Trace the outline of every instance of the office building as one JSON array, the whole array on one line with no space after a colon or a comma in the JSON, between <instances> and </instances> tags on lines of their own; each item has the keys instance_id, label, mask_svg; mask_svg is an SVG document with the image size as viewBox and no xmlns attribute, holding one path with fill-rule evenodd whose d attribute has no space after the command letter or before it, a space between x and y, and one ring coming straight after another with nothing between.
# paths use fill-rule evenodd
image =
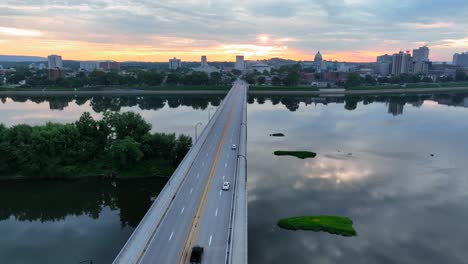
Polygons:
<instances>
[{"instance_id":1,"label":"office building","mask_svg":"<svg viewBox=\"0 0 468 264\"><path fill-rule=\"evenodd\" d=\"M244 71L246 67L245 66L244 56L236 56L236 62L234 68L235 69L240 71Z\"/></svg>"},{"instance_id":2,"label":"office building","mask_svg":"<svg viewBox=\"0 0 468 264\"><path fill-rule=\"evenodd\" d=\"M201 63L199 67L193 68L192 69L192 70L202 72L206 72L204 73L210 74L213 72L217 72L221 71L217 68L209 65L206 56L202 56L201 59Z\"/></svg>"},{"instance_id":3,"label":"office building","mask_svg":"<svg viewBox=\"0 0 468 264\"><path fill-rule=\"evenodd\" d=\"M83 61L81 62L80 63L80 70L88 72L91 72L99 69L99 67L100 63L96 61Z\"/></svg>"},{"instance_id":4,"label":"office building","mask_svg":"<svg viewBox=\"0 0 468 264\"><path fill-rule=\"evenodd\" d=\"M453 64L458 66L462 66L463 67L468 68L468 52L464 52L466 53L458 53L454 54L453 59Z\"/></svg>"},{"instance_id":5,"label":"office building","mask_svg":"<svg viewBox=\"0 0 468 264\"><path fill-rule=\"evenodd\" d=\"M105 61L103 62L99 62L99 69L100 69L104 71L119 71L120 69L120 63L113 61Z\"/></svg>"},{"instance_id":6,"label":"office building","mask_svg":"<svg viewBox=\"0 0 468 264\"><path fill-rule=\"evenodd\" d=\"M175 70L181 67L181 60L174 57L174 58L169 60L169 69L174 70Z\"/></svg>"},{"instance_id":7,"label":"office building","mask_svg":"<svg viewBox=\"0 0 468 264\"><path fill-rule=\"evenodd\" d=\"M392 63L393 59L393 56L392 55L384 54L386 55L377 56L377 63Z\"/></svg>"},{"instance_id":8,"label":"office building","mask_svg":"<svg viewBox=\"0 0 468 264\"><path fill-rule=\"evenodd\" d=\"M63 64L61 56L55 55L49 55L48 58L48 69L63 69Z\"/></svg>"},{"instance_id":9,"label":"office building","mask_svg":"<svg viewBox=\"0 0 468 264\"><path fill-rule=\"evenodd\" d=\"M429 48L426 46L415 49L413 49L413 61L417 62L419 61L424 62L428 62L429 60Z\"/></svg>"},{"instance_id":10,"label":"office building","mask_svg":"<svg viewBox=\"0 0 468 264\"><path fill-rule=\"evenodd\" d=\"M423 74L427 74L429 71L430 65L431 67L431 62L427 61L423 61L417 60L419 61L413 61L412 70L413 73L416 74L422 73Z\"/></svg>"},{"instance_id":11,"label":"office building","mask_svg":"<svg viewBox=\"0 0 468 264\"><path fill-rule=\"evenodd\" d=\"M401 51L397 54L395 54L391 57L393 57L392 64L392 75L398 75L408 73L410 72L411 62L412 61L411 56L409 53L409 51L405 53Z\"/></svg>"}]
</instances>

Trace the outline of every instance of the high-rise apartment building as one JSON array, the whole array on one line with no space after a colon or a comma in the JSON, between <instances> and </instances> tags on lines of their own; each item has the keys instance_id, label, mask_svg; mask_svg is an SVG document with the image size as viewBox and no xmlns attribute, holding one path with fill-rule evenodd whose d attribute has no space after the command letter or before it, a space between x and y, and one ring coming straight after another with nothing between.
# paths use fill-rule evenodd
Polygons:
<instances>
[{"instance_id":1,"label":"high-rise apartment building","mask_svg":"<svg viewBox=\"0 0 468 264\"><path fill-rule=\"evenodd\" d=\"M234 68L235 69L237 70L244 71L246 67L245 66L244 56L236 56L236 62Z\"/></svg>"},{"instance_id":2,"label":"high-rise apartment building","mask_svg":"<svg viewBox=\"0 0 468 264\"><path fill-rule=\"evenodd\" d=\"M408 51L407 53L401 51L397 54L395 54L391 57L393 57L392 64L392 75L397 75L401 74L408 73L410 72L411 60L411 56Z\"/></svg>"},{"instance_id":3,"label":"high-rise apartment building","mask_svg":"<svg viewBox=\"0 0 468 264\"><path fill-rule=\"evenodd\" d=\"M386 55L377 56L377 63L392 63L393 59L393 56L392 55L384 54Z\"/></svg>"},{"instance_id":4,"label":"high-rise apartment building","mask_svg":"<svg viewBox=\"0 0 468 264\"><path fill-rule=\"evenodd\" d=\"M99 69L99 62L95 61L84 61L80 62L80 70L88 72L91 72Z\"/></svg>"},{"instance_id":5,"label":"high-rise apartment building","mask_svg":"<svg viewBox=\"0 0 468 264\"><path fill-rule=\"evenodd\" d=\"M181 60L174 57L174 58L169 60L169 69L174 70L175 70L181 67Z\"/></svg>"},{"instance_id":6,"label":"high-rise apartment building","mask_svg":"<svg viewBox=\"0 0 468 264\"><path fill-rule=\"evenodd\" d=\"M429 60L429 48L426 46L415 49L413 49L413 61L417 62L419 61L424 62L428 62Z\"/></svg>"},{"instance_id":7,"label":"high-rise apartment building","mask_svg":"<svg viewBox=\"0 0 468 264\"><path fill-rule=\"evenodd\" d=\"M61 56L55 55L49 55L48 58L48 69L61 69L63 68L63 64Z\"/></svg>"},{"instance_id":8,"label":"high-rise apartment building","mask_svg":"<svg viewBox=\"0 0 468 264\"><path fill-rule=\"evenodd\" d=\"M464 67L468 67L468 52L464 52L466 53L458 53L454 54L453 59L453 64L456 65Z\"/></svg>"}]
</instances>

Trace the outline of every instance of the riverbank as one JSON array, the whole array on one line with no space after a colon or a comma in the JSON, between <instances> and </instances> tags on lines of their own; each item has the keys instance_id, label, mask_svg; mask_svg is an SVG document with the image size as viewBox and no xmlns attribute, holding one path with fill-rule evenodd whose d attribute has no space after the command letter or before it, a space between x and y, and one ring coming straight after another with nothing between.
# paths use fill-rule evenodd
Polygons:
<instances>
[{"instance_id":1,"label":"riverbank","mask_svg":"<svg viewBox=\"0 0 468 264\"><path fill-rule=\"evenodd\" d=\"M87 90L79 89L73 90L45 89L41 90L25 89L4 89L0 90L0 95L87 95L92 95L96 94L105 95L188 95L219 95L226 94L229 90L225 87L212 87L208 89L190 86L188 87L181 86L176 89L169 89L162 87L156 90L146 89L125 89L111 88L91 90ZM377 94L403 94L429 92L433 93L460 92L468 91L468 87L440 87L436 88L432 87L428 88L397 88L386 89L380 88L376 89L350 90L330 90L324 89L318 90L315 88L306 88L294 87L290 88L286 87L276 88L272 89L271 87L263 88L254 87L249 89L249 94L256 95L363 95L368 94L372 95Z\"/></svg>"}]
</instances>

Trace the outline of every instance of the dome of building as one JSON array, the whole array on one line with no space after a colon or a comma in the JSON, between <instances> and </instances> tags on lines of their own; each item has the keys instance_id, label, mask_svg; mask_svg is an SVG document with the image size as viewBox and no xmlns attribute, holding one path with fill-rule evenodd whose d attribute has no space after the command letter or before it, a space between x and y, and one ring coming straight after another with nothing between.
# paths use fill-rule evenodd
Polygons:
<instances>
[{"instance_id":1,"label":"dome of building","mask_svg":"<svg viewBox=\"0 0 468 264\"><path fill-rule=\"evenodd\" d=\"M315 57L314 61L317 62L321 62L323 59L321 54L319 50L315 56Z\"/></svg>"}]
</instances>

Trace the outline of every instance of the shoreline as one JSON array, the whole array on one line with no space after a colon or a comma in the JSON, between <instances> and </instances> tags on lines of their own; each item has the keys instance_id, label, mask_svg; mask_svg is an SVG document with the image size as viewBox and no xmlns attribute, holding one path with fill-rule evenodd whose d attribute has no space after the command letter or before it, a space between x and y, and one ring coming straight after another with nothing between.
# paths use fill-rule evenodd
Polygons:
<instances>
[{"instance_id":1,"label":"shoreline","mask_svg":"<svg viewBox=\"0 0 468 264\"><path fill-rule=\"evenodd\" d=\"M129 90L114 89L110 90L91 90L87 91L59 90L22 90L0 91L0 95L91 95L95 94L112 95L195 95L219 95L226 94L229 90L148 90ZM283 90L265 90L257 89L249 90L248 94L259 95L330 95L334 96L355 95L391 94L398 93L406 94L407 93L432 92L440 93L447 92L451 92L468 91L468 87L449 87L447 88L413 88L391 89L381 89L371 90L373 89L359 90L329 91L286 90L287 88Z\"/></svg>"}]
</instances>

